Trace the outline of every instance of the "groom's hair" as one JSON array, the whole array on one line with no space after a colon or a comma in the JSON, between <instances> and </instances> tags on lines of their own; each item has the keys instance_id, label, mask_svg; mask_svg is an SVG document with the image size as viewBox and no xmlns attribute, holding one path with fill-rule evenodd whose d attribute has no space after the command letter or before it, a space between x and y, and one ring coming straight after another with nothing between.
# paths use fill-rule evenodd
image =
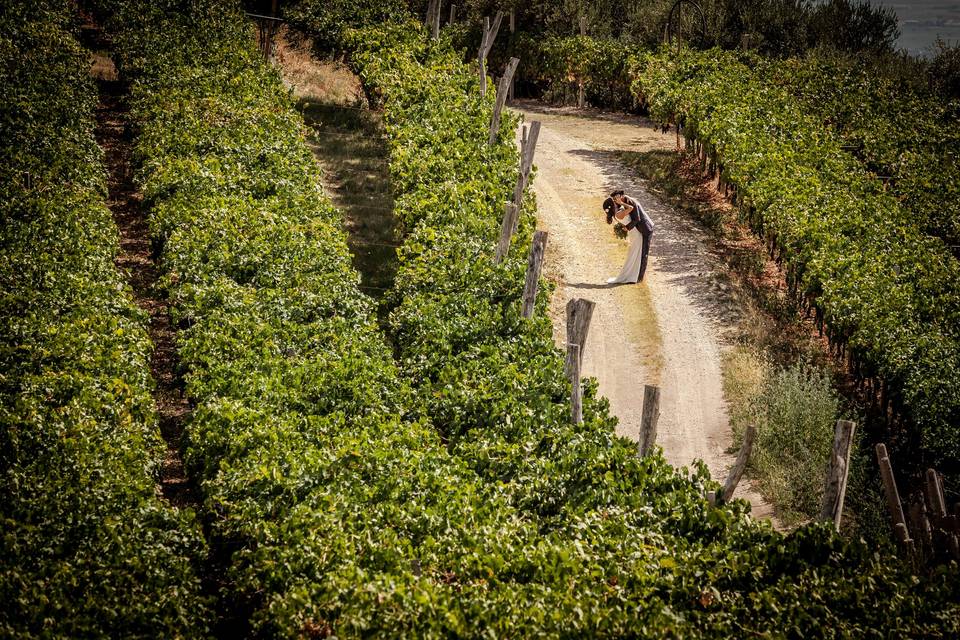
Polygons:
<instances>
[{"instance_id":1,"label":"groom's hair","mask_svg":"<svg viewBox=\"0 0 960 640\"><path fill-rule=\"evenodd\" d=\"M610 195L610 199L611 199L617 196L624 196L625 194L623 190L615 190L617 191L613 191Z\"/></svg>"}]
</instances>

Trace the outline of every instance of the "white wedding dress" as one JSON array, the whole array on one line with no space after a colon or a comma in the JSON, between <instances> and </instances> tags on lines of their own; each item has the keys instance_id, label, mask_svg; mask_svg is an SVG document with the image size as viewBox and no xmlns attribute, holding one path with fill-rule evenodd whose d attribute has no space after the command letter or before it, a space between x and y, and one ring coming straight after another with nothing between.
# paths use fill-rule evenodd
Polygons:
<instances>
[{"instance_id":1,"label":"white wedding dress","mask_svg":"<svg viewBox=\"0 0 960 640\"><path fill-rule=\"evenodd\" d=\"M627 258L619 275L613 278L607 280L607 284L626 283L636 283L639 275L641 264L643 241L643 237L637 226L628 231L629 248ZM620 223L629 222L629 217L625 217L624 221Z\"/></svg>"}]
</instances>

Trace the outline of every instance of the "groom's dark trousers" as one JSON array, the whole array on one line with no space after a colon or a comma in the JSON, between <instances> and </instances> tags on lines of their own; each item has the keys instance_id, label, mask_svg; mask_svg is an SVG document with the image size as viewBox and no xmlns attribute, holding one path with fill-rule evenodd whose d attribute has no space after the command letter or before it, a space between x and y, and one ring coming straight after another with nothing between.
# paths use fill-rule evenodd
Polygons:
<instances>
[{"instance_id":1,"label":"groom's dark trousers","mask_svg":"<svg viewBox=\"0 0 960 640\"><path fill-rule=\"evenodd\" d=\"M641 263L637 282L643 281L647 265L648 257L650 248L650 244L653 233L652 231L647 232L642 225L638 228L641 231L643 244L641 255Z\"/></svg>"}]
</instances>

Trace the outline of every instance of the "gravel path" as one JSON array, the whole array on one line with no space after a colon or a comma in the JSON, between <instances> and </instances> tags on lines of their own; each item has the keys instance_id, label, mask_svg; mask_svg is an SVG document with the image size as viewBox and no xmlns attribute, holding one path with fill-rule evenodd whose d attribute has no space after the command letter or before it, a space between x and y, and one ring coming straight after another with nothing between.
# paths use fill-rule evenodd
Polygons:
<instances>
[{"instance_id":1,"label":"gravel path","mask_svg":"<svg viewBox=\"0 0 960 640\"><path fill-rule=\"evenodd\" d=\"M721 363L728 336L740 317L734 303L711 275L718 267L709 253L709 236L682 214L662 204L646 184L618 161L616 152L675 148L675 134L663 135L644 118L548 108L532 102L515 105L526 121L541 120L542 126L535 158L539 227L549 232L545 272L558 285L551 307L558 345L564 343L564 308L570 298L585 297L597 303L584 356L584 376L594 376L620 422L618 433L637 439L645 384L655 384L661 387L661 413L657 439L671 465L689 467L695 459L702 459L721 483L735 456L725 452L732 440L722 389ZM639 200L656 223L646 280L640 285L606 285L606 279L618 273L626 255L626 243L615 238L601 211L602 200L613 188L621 188ZM755 517L772 517L772 509L744 480L735 495L751 501Z\"/></svg>"}]
</instances>

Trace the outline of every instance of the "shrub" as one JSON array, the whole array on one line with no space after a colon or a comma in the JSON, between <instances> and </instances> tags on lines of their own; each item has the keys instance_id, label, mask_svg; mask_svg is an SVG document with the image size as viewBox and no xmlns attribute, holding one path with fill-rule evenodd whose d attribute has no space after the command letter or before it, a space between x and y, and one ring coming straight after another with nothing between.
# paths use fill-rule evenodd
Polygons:
<instances>
[{"instance_id":1,"label":"shrub","mask_svg":"<svg viewBox=\"0 0 960 640\"><path fill-rule=\"evenodd\" d=\"M748 384L738 383L729 378L725 379L725 389L735 391L730 395L731 421L740 436L747 425L756 425L757 433L750 465L765 494L777 507L782 519L787 523L818 519L822 503L823 481L832 446L835 422L844 417L839 396L834 391L829 373L821 368L801 361L786 367L775 366L758 357L742 353L733 357L751 362L755 378Z\"/></svg>"}]
</instances>

